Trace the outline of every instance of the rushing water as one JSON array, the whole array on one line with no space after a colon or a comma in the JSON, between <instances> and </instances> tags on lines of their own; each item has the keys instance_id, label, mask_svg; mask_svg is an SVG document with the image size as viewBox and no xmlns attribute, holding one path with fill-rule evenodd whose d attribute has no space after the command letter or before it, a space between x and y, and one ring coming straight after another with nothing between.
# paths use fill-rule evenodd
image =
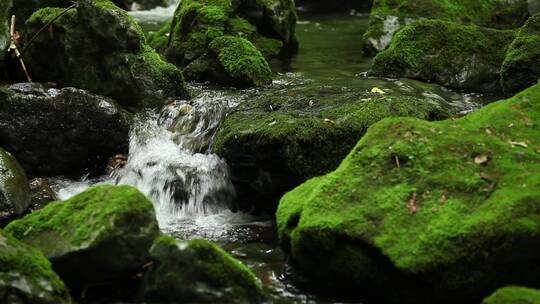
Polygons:
<instances>
[{"instance_id":1,"label":"rushing water","mask_svg":"<svg viewBox=\"0 0 540 304\"><path fill-rule=\"evenodd\" d=\"M178 100L162 109L139 114L130 133L130 151L126 167L114 171L111 175L96 179L83 179L79 181L58 179L52 183L61 199L66 199L98 183L127 184L135 186L153 201L161 230L180 239L207 238L217 242L234 255L245 262L261 279L274 303L307 302L332 302L332 300L302 289L302 278L287 266L283 252L279 249L272 220L230 211L229 206L234 202L235 192L229 177L226 162L211 152L213 139L225 115L239 103L256 99L280 96L307 96L314 99L329 98L346 99L376 87L393 96L422 96L461 109L463 113L471 111L484 102L482 96L473 94L465 95L452 92L441 87L404 79L397 80L370 78L365 75L371 62L361 56L361 36L367 25L367 17L352 15L313 17L298 23L297 31L300 42L300 53L288 63L273 63L273 68L277 71L273 85L264 88L245 90L226 89L197 84L189 85L195 98L189 101ZM173 14L175 6L131 13L143 26L146 31L155 31Z\"/></svg>"}]
</instances>

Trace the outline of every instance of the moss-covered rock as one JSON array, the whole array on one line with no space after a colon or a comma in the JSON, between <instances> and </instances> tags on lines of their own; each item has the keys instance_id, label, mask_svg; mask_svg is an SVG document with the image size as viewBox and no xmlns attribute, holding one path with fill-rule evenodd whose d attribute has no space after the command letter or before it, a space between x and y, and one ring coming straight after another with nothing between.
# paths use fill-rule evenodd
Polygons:
<instances>
[{"instance_id":1,"label":"moss-covered rock","mask_svg":"<svg viewBox=\"0 0 540 304\"><path fill-rule=\"evenodd\" d=\"M50 176L60 174L77 176L88 170L101 173L106 165L105 160L117 153L127 153L129 142L129 132L132 119L130 114L118 106L116 102L103 96L95 95L83 90L73 88L51 89L37 83L19 83L6 88L0 88L0 145L14 154L29 174Z\"/></svg>"},{"instance_id":2,"label":"moss-covered rock","mask_svg":"<svg viewBox=\"0 0 540 304\"><path fill-rule=\"evenodd\" d=\"M359 92L351 93L335 92L318 95L313 92L301 90L282 95L256 97L242 104L227 116L216 136L215 151L226 160L231 169L232 178L240 188L246 186L249 191L262 194L263 198L255 200L260 207L274 209L281 195L307 179L334 170L371 124L389 116L409 116L427 119L444 119L450 115L451 110L436 100L411 96L394 96L386 94Z\"/></svg>"},{"instance_id":3,"label":"moss-covered rock","mask_svg":"<svg viewBox=\"0 0 540 304\"><path fill-rule=\"evenodd\" d=\"M8 24L9 16L9 10L12 4L12 0L5 0L0 3L0 68L5 56L5 50L6 50L10 40L9 27L9 22ZM0 79L2 76L0 74Z\"/></svg>"},{"instance_id":4,"label":"moss-covered rock","mask_svg":"<svg viewBox=\"0 0 540 304\"><path fill-rule=\"evenodd\" d=\"M42 209L13 222L6 226L5 231L22 241L41 250L52 263L55 270L70 287L75 289L93 284L111 284L111 282L121 283L125 279L135 275L147 261L149 249L154 239L160 234L152 203L136 189L129 186L119 186L103 185L92 188L65 201L52 202Z\"/></svg>"},{"instance_id":5,"label":"moss-covered rock","mask_svg":"<svg viewBox=\"0 0 540 304\"><path fill-rule=\"evenodd\" d=\"M292 0L247 1L243 0L211 0L203 2L195 0L185 0L180 3L175 13L172 23L165 25L163 29L154 34L150 39L153 46L166 55L169 60L178 66L186 66L206 54L210 44L215 38L226 36L235 36L247 39L258 48L267 59L271 58L288 56L296 52L297 44L295 35L296 11ZM193 78L197 74L191 73L188 77ZM196 78L204 78L204 73ZM252 56L248 53L242 56Z\"/></svg>"},{"instance_id":6,"label":"moss-covered rock","mask_svg":"<svg viewBox=\"0 0 540 304\"><path fill-rule=\"evenodd\" d=\"M170 97L185 97L187 93L181 71L171 64L164 62L155 51L146 44L141 28L126 12L107 0L80 0L77 7L53 22L49 30L40 34L34 42L26 46L25 59L35 81L54 82L63 87L72 86L113 98L129 109L158 106L162 105ZM59 14L63 10L56 8L44 8L34 13L25 25L25 44L40 29Z\"/></svg>"},{"instance_id":7,"label":"moss-covered rock","mask_svg":"<svg viewBox=\"0 0 540 304\"><path fill-rule=\"evenodd\" d=\"M490 296L483 300L482 304L540 304L540 292L539 290L522 287L510 286L499 289L494 293Z\"/></svg>"},{"instance_id":8,"label":"moss-covered rock","mask_svg":"<svg viewBox=\"0 0 540 304\"><path fill-rule=\"evenodd\" d=\"M241 88L271 84L272 80L272 72L268 64L259 50L249 41L243 38L232 36L223 36L213 40L209 45L205 54L188 65L185 70L185 74L188 78L201 81L210 80L222 84Z\"/></svg>"},{"instance_id":9,"label":"moss-covered rock","mask_svg":"<svg viewBox=\"0 0 540 304\"><path fill-rule=\"evenodd\" d=\"M508 47L514 38L514 32L507 30L488 29L473 25L469 26L437 20L427 20L416 22L403 28L394 37L389 47L375 57L371 71L373 75L399 78L406 77L439 84L455 89L478 92L491 92L499 90L500 68L504 60Z\"/></svg>"},{"instance_id":10,"label":"moss-covered rock","mask_svg":"<svg viewBox=\"0 0 540 304\"><path fill-rule=\"evenodd\" d=\"M145 275L143 289L144 299L151 303L170 303L177 302L180 298L183 302L194 303L254 303L261 302L264 298L262 291L262 285L255 275L243 264L215 245L205 240L179 241L167 236L162 236L156 240L150 251L151 256L154 263L152 267Z\"/></svg>"},{"instance_id":11,"label":"moss-covered rock","mask_svg":"<svg viewBox=\"0 0 540 304\"><path fill-rule=\"evenodd\" d=\"M540 76L540 45L540 13L529 19L523 27L518 31L516 39L512 42L507 53L500 72L501 82L503 89L506 94L513 94L534 84L539 80Z\"/></svg>"},{"instance_id":12,"label":"moss-covered rock","mask_svg":"<svg viewBox=\"0 0 540 304\"><path fill-rule=\"evenodd\" d=\"M16 27L20 32L23 28L25 22L33 13L42 8L49 7L61 7L63 8L68 7L74 3L69 0L17 0L15 1L11 0L13 3L11 8L9 11L9 15L16 15Z\"/></svg>"},{"instance_id":13,"label":"moss-covered rock","mask_svg":"<svg viewBox=\"0 0 540 304\"><path fill-rule=\"evenodd\" d=\"M393 36L401 28L415 21L423 19L435 19L466 24L474 24L487 27L505 28L519 26L525 21L528 15L527 0L480 0L476 1L462 0L375 0L371 12L368 29L364 35L364 50L369 54L374 54L383 50L390 44Z\"/></svg>"},{"instance_id":14,"label":"moss-covered rock","mask_svg":"<svg viewBox=\"0 0 540 304\"><path fill-rule=\"evenodd\" d=\"M8 220L14 216L20 215L29 207L30 201L30 192L29 183L25 172L16 159L7 151L1 148L0 149L0 223Z\"/></svg>"},{"instance_id":15,"label":"moss-covered rock","mask_svg":"<svg viewBox=\"0 0 540 304\"><path fill-rule=\"evenodd\" d=\"M540 173L540 83L510 99L494 103L461 119L431 122L410 118L390 118L373 125L337 169L328 175L312 179L282 197L277 214L278 233L282 244L301 268L317 279L374 293L378 300L382 296L393 302L461 303L478 302L496 288L510 284L533 286L540 284L540 257Z\"/></svg>"},{"instance_id":16,"label":"moss-covered rock","mask_svg":"<svg viewBox=\"0 0 540 304\"><path fill-rule=\"evenodd\" d=\"M46 259L40 251L25 244L4 233L0 229L0 303L7 303L36 304L56 304L71 303L69 294L64 284L55 272L52 270L50 262Z\"/></svg>"}]
</instances>

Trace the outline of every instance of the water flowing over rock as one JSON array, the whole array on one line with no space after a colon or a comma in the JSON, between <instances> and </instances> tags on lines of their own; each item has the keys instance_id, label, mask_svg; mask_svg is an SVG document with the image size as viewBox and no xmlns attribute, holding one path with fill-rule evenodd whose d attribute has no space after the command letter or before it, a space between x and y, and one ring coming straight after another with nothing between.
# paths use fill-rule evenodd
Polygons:
<instances>
[{"instance_id":1,"label":"water flowing over rock","mask_svg":"<svg viewBox=\"0 0 540 304\"><path fill-rule=\"evenodd\" d=\"M29 206L30 202L30 192L29 183L24 170L13 156L7 151L0 148L0 223L4 222L14 217L23 214Z\"/></svg>"},{"instance_id":2,"label":"water flowing over rock","mask_svg":"<svg viewBox=\"0 0 540 304\"><path fill-rule=\"evenodd\" d=\"M20 240L41 250L52 263L55 270L75 293L92 284L118 284L123 280L127 280L138 273L147 261L148 251L153 241L160 234L152 203L136 189L128 186L117 186L103 185L95 187L68 200L52 202L42 209L13 222L6 226L5 230Z\"/></svg>"},{"instance_id":3,"label":"water flowing over rock","mask_svg":"<svg viewBox=\"0 0 540 304\"><path fill-rule=\"evenodd\" d=\"M30 38L63 11L59 8L45 8L35 12L25 24L24 34L25 59L35 79L46 82L55 82L61 87L72 86L113 98L130 111L142 108L162 106L172 97L187 97L188 94L181 71L171 64L167 63L147 44L140 26L124 11L107 0L79 0L76 7L57 19L31 43Z\"/></svg>"},{"instance_id":4,"label":"water flowing over rock","mask_svg":"<svg viewBox=\"0 0 540 304\"><path fill-rule=\"evenodd\" d=\"M175 302L181 298L183 302L192 303L258 303L264 300L261 283L249 269L220 248L205 240L179 241L169 237L161 237L155 242L150 251L151 257L154 263L145 275L143 286L144 299L151 303L168 303Z\"/></svg>"},{"instance_id":5,"label":"water flowing over rock","mask_svg":"<svg viewBox=\"0 0 540 304\"><path fill-rule=\"evenodd\" d=\"M79 175L83 173L85 169L93 169L103 165L105 159L117 153L127 151L128 145L128 136L131 120L131 115L117 105L115 101L108 98L92 94L83 90L72 88L54 89L35 83L22 83L0 89L0 145L13 153L29 174L40 174L44 175L65 174Z\"/></svg>"},{"instance_id":6,"label":"water flowing over rock","mask_svg":"<svg viewBox=\"0 0 540 304\"><path fill-rule=\"evenodd\" d=\"M72 303L70 299L68 291L63 283L56 273L52 270L50 262L47 259L40 251L21 242L0 230L0 302L8 304L16 303L19 304L68 304Z\"/></svg>"}]
</instances>

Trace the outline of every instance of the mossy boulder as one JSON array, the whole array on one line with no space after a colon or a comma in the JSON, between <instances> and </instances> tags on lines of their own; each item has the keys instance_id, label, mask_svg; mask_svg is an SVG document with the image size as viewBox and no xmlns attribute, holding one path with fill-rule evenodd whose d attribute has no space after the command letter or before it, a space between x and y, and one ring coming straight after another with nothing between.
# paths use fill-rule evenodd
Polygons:
<instances>
[{"instance_id":1,"label":"mossy boulder","mask_svg":"<svg viewBox=\"0 0 540 304\"><path fill-rule=\"evenodd\" d=\"M29 206L30 202L30 193L29 182L25 172L16 159L7 151L1 148L0 149L0 223L8 220L15 216L18 216L24 213Z\"/></svg>"},{"instance_id":2,"label":"mossy boulder","mask_svg":"<svg viewBox=\"0 0 540 304\"><path fill-rule=\"evenodd\" d=\"M515 40L511 44L505 58L500 72L501 82L503 89L506 94L513 94L534 84L539 80L540 76L540 45L540 13L529 19L523 27L518 32Z\"/></svg>"},{"instance_id":3,"label":"mossy boulder","mask_svg":"<svg viewBox=\"0 0 540 304\"><path fill-rule=\"evenodd\" d=\"M161 106L171 97L187 97L187 92L181 71L173 65L163 61L157 53L146 44L141 28L126 12L107 0L79 0L76 8L56 19L46 32L42 33L29 45L29 39L46 24L62 12L60 8L45 8L35 12L25 25L25 60L33 77L39 81L56 83L62 87L71 86L83 89L115 99L122 105L130 110Z\"/></svg>"},{"instance_id":4,"label":"mossy boulder","mask_svg":"<svg viewBox=\"0 0 540 304\"><path fill-rule=\"evenodd\" d=\"M52 202L42 209L13 222L6 226L5 231L22 241L41 250L52 263L55 270L69 287L77 290L83 286L87 287L93 284L104 284L119 283L137 274L148 260L148 251L153 241L160 234L152 203L141 193L131 186L121 186L103 185L94 187L65 201Z\"/></svg>"},{"instance_id":5,"label":"mossy boulder","mask_svg":"<svg viewBox=\"0 0 540 304\"><path fill-rule=\"evenodd\" d=\"M297 48L297 41L295 36L296 14L293 0L248 1L242 0L211 0L203 2L195 0L185 0L180 3L175 13L172 23L168 23L159 31L150 38L151 44L164 54L172 62L178 66L184 67L206 54L212 41L217 38L224 36L235 36L247 39L268 59L278 57L287 57L296 52ZM251 51L243 47L248 52L245 56L250 56ZM191 78L195 75L191 73L186 77ZM204 74L198 77L203 78Z\"/></svg>"},{"instance_id":6,"label":"mossy boulder","mask_svg":"<svg viewBox=\"0 0 540 304\"><path fill-rule=\"evenodd\" d=\"M499 289L487 298L483 300L482 304L540 304L540 290L533 289L522 287L514 286L510 286Z\"/></svg>"},{"instance_id":7,"label":"mossy boulder","mask_svg":"<svg viewBox=\"0 0 540 304\"><path fill-rule=\"evenodd\" d=\"M105 166L105 160L118 153L127 153L129 142L129 132L132 119L132 115L118 106L116 102L108 98L90 93L83 90L73 88L53 89L37 83L22 83L0 88L0 145L14 154L29 174L50 176L60 174L78 176L86 171L102 173Z\"/></svg>"},{"instance_id":8,"label":"mossy boulder","mask_svg":"<svg viewBox=\"0 0 540 304\"><path fill-rule=\"evenodd\" d=\"M540 247L540 124L540 83L510 99L493 103L460 119L430 122L412 118L388 118L372 126L338 168L330 174L312 179L288 193L281 199L277 215L278 232L282 245L302 269L313 277L342 287L349 286L358 294L362 290L380 300L381 296L390 302L437 303L477 303L496 289L509 284L536 286L540 285L540 258L538 254Z\"/></svg>"},{"instance_id":9,"label":"mossy boulder","mask_svg":"<svg viewBox=\"0 0 540 304\"><path fill-rule=\"evenodd\" d=\"M178 241L167 236L162 236L156 240L150 251L150 254L154 264L145 275L143 286L144 300L150 303L170 303L177 302L180 298L183 302L194 303L255 303L262 302L264 298L260 281L247 267L217 246L206 240Z\"/></svg>"},{"instance_id":10,"label":"mossy boulder","mask_svg":"<svg viewBox=\"0 0 540 304\"><path fill-rule=\"evenodd\" d=\"M405 27L396 34L388 48L377 55L374 60L371 71L373 75L399 78L404 77L435 83L454 89L477 92L488 92L499 91L500 68L505 58L506 52L514 37L514 31L490 29L472 25L464 25L437 20L417 21Z\"/></svg>"},{"instance_id":11,"label":"mossy boulder","mask_svg":"<svg viewBox=\"0 0 540 304\"><path fill-rule=\"evenodd\" d=\"M0 3L0 64L4 60L5 54L5 50L6 50L10 40L9 25L9 10L12 4L12 0L5 0ZM4 76L0 75L0 78Z\"/></svg>"},{"instance_id":12,"label":"mossy boulder","mask_svg":"<svg viewBox=\"0 0 540 304\"><path fill-rule=\"evenodd\" d=\"M16 15L16 27L20 33L22 29L23 31L24 24L29 17L35 12L42 8L51 7L66 8L73 4L73 2L69 0L14 0L16 1L10 0L13 2L12 6L9 11L9 15Z\"/></svg>"},{"instance_id":13,"label":"mossy boulder","mask_svg":"<svg viewBox=\"0 0 540 304\"><path fill-rule=\"evenodd\" d=\"M46 259L40 251L21 242L0 230L0 303L7 303L36 304L56 304L71 303L69 294L64 284L55 272L52 270L50 262Z\"/></svg>"},{"instance_id":14,"label":"mossy boulder","mask_svg":"<svg viewBox=\"0 0 540 304\"><path fill-rule=\"evenodd\" d=\"M359 92L350 93L337 92L318 94L308 90L290 91L290 95L260 96L243 103L227 116L216 136L215 151L226 160L231 170L231 175L239 191L254 194L261 194L261 198L248 200L257 202L258 207L275 210L276 204L282 194L309 178L334 170L371 124L389 116L409 116L427 119L443 119L451 115L452 109L437 100L412 96Z\"/></svg>"},{"instance_id":15,"label":"mossy boulder","mask_svg":"<svg viewBox=\"0 0 540 304\"><path fill-rule=\"evenodd\" d=\"M222 84L242 88L254 86L259 86L271 84L272 80L272 72L267 62L259 50L249 41L243 38L232 36L223 36L213 40L209 45L205 54L188 65L185 70L185 74L188 78L201 81L210 80Z\"/></svg>"},{"instance_id":16,"label":"mossy boulder","mask_svg":"<svg viewBox=\"0 0 540 304\"><path fill-rule=\"evenodd\" d=\"M364 49L366 53L372 55L385 49L390 43L394 35L403 27L415 21L425 19L434 19L465 24L475 24L480 26L501 28L518 27L522 25L529 13L526 0L480 0L476 1L462 0L374 0L367 31L364 35Z\"/></svg>"}]
</instances>

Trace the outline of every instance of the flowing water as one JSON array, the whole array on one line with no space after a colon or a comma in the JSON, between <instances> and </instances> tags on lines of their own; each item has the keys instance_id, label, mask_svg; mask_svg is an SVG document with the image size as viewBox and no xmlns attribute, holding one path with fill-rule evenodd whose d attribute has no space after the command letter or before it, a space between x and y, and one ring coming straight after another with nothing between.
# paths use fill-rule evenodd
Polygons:
<instances>
[{"instance_id":1,"label":"flowing water","mask_svg":"<svg viewBox=\"0 0 540 304\"><path fill-rule=\"evenodd\" d=\"M482 96L473 94L458 94L437 86L404 79L398 80L370 78L365 75L371 61L362 57L361 36L367 25L367 17L356 14L333 16L313 16L298 24L297 31L300 42L300 53L288 63L272 63L276 73L273 84L264 88L245 90L224 89L201 84L189 84L194 97L191 101L178 101L158 111L151 111L139 114L130 133L130 152L126 166L102 178L77 181L58 179L52 182L61 199L66 199L98 183L127 184L137 187L153 201L160 226L163 232L181 239L206 238L217 242L239 259L243 261L261 278L273 303L307 302L311 303L332 302L336 299L326 297L303 288L303 278L287 265L283 252L279 249L272 219L257 217L240 212L234 213L229 209L235 198L235 192L229 177L226 162L211 152L213 138L227 112L240 103L259 98L298 95L315 99L330 98L348 98L352 95L377 87L394 96L410 95L427 97L459 109L464 113L474 110L486 101ZM146 31L155 31L174 13L174 5L169 7L131 13L143 26Z\"/></svg>"}]
</instances>

